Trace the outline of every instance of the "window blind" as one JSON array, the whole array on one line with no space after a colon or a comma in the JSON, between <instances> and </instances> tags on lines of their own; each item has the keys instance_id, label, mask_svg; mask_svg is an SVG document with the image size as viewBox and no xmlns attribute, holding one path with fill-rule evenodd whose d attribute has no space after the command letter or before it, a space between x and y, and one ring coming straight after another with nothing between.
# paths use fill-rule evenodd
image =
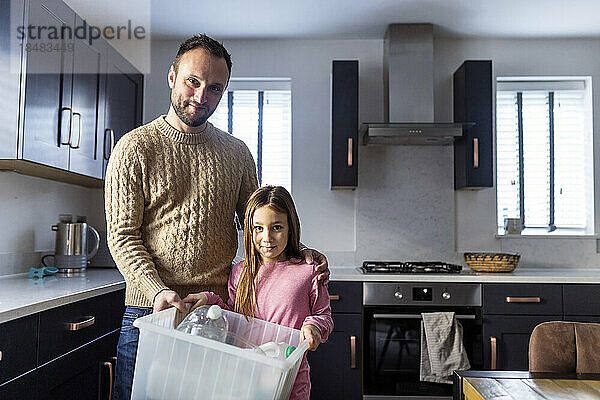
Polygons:
<instances>
[{"instance_id":1,"label":"window blind","mask_svg":"<svg viewBox=\"0 0 600 400\"><path fill-rule=\"evenodd\" d=\"M283 89L267 90L253 90L245 89L254 81L244 82L244 89L238 89L230 90L222 99L209 121L219 128L244 141L250 150L256 163L261 185L281 185L291 191L291 91ZM232 123L229 130L230 119Z\"/></svg>"},{"instance_id":2,"label":"window blind","mask_svg":"<svg viewBox=\"0 0 600 400\"><path fill-rule=\"evenodd\" d=\"M264 91L263 120L262 159L262 185L280 185L286 187L289 191L291 187L291 93L288 89L287 91Z\"/></svg>"},{"instance_id":3,"label":"window blind","mask_svg":"<svg viewBox=\"0 0 600 400\"><path fill-rule=\"evenodd\" d=\"M505 218L521 218L521 193L523 199L524 225L528 228L548 228L552 220L557 228L585 229L587 217L591 211L586 203L590 188L586 186L586 178L590 173L586 168L586 152L584 123L585 119L585 92L578 87L574 89L567 87L557 90L540 89L537 83L527 90L497 90L497 198L498 226L502 227ZM521 96L522 150L519 143L519 92ZM551 155L551 139L554 150ZM521 149L522 160L518 157ZM520 161L523 167L521 172Z\"/></svg>"}]
</instances>

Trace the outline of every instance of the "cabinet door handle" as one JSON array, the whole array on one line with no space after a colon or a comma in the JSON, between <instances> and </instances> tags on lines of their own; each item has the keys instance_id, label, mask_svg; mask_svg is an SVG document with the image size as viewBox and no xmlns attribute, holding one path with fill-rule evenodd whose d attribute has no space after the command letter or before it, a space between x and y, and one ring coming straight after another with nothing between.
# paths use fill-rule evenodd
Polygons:
<instances>
[{"instance_id":1,"label":"cabinet door handle","mask_svg":"<svg viewBox=\"0 0 600 400\"><path fill-rule=\"evenodd\" d=\"M351 369L355 369L357 368L356 357L356 343L357 339L355 335L351 336L350 335L350 340L351 360L350 367Z\"/></svg>"},{"instance_id":2,"label":"cabinet door handle","mask_svg":"<svg viewBox=\"0 0 600 400\"><path fill-rule=\"evenodd\" d=\"M330 301L339 301L340 299L340 295L330 295Z\"/></svg>"},{"instance_id":3,"label":"cabinet door handle","mask_svg":"<svg viewBox=\"0 0 600 400\"><path fill-rule=\"evenodd\" d=\"M76 331L81 330L94 324L95 322L95 317L93 316L85 316L83 321L65 323L66 329L70 331Z\"/></svg>"},{"instance_id":4,"label":"cabinet door handle","mask_svg":"<svg viewBox=\"0 0 600 400\"><path fill-rule=\"evenodd\" d=\"M107 367L108 367L109 375L109 393L108 400L111 400L112 398L112 389L114 381L114 375L113 364L110 362L104 362L103 365Z\"/></svg>"},{"instance_id":5,"label":"cabinet door handle","mask_svg":"<svg viewBox=\"0 0 600 400\"><path fill-rule=\"evenodd\" d=\"M104 134L103 145L104 143L103 156L104 160L108 161L114 147L114 133L113 129L109 128L108 128L104 130ZM109 152L107 156L106 148L107 150L106 143L106 137L107 133L110 133L110 148L109 146L110 151Z\"/></svg>"},{"instance_id":6,"label":"cabinet door handle","mask_svg":"<svg viewBox=\"0 0 600 400\"><path fill-rule=\"evenodd\" d=\"M72 136L72 126L73 112L71 108L67 107L63 107L60 111L61 115L61 123L59 129L59 148L60 146L61 145L69 145L71 144ZM62 116L64 111L68 111L69 113L69 134L68 139L65 143L62 139Z\"/></svg>"},{"instance_id":7,"label":"cabinet door handle","mask_svg":"<svg viewBox=\"0 0 600 400\"><path fill-rule=\"evenodd\" d=\"M348 167L352 167L353 165L353 138L348 138L347 145L347 165Z\"/></svg>"},{"instance_id":8,"label":"cabinet door handle","mask_svg":"<svg viewBox=\"0 0 600 400\"><path fill-rule=\"evenodd\" d=\"M493 336L490 336L491 354L491 364L490 369L492 370L496 370L497 366L497 338Z\"/></svg>"},{"instance_id":9,"label":"cabinet door handle","mask_svg":"<svg viewBox=\"0 0 600 400\"><path fill-rule=\"evenodd\" d=\"M506 303L541 303L542 298L538 297L506 297L505 300Z\"/></svg>"},{"instance_id":10,"label":"cabinet door handle","mask_svg":"<svg viewBox=\"0 0 600 400\"><path fill-rule=\"evenodd\" d=\"M0 362L2 359L2 351L0 351Z\"/></svg>"},{"instance_id":11,"label":"cabinet door handle","mask_svg":"<svg viewBox=\"0 0 600 400\"><path fill-rule=\"evenodd\" d=\"M473 152L474 150L473 159L473 168L478 168L479 166L479 142L478 138L473 138Z\"/></svg>"},{"instance_id":12,"label":"cabinet door handle","mask_svg":"<svg viewBox=\"0 0 600 400\"><path fill-rule=\"evenodd\" d=\"M77 144L76 146L72 146L72 143L70 143L70 147L73 149L77 149L80 148L82 133L83 126L82 125L82 116L81 114L77 112L73 112L72 115L74 116L78 116L78 120L79 122L78 124L79 132Z\"/></svg>"}]
</instances>

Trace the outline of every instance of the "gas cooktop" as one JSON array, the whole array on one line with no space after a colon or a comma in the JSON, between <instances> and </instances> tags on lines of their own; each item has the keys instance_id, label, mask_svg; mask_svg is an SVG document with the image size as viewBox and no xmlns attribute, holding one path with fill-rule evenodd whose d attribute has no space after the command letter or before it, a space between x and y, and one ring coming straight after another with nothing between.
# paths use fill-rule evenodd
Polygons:
<instances>
[{"instance_id":1,"label":"gas cooktop","mask_svg":"<svg viewBox=\"0 0 600 400\"><path fill-rule=\"evenodd\" d=\"M361 268L364 274L385 273L460 273L463 266L446 263L440 261L420 262L381 261L364 261Z\"/></svg>"}]
</instances>

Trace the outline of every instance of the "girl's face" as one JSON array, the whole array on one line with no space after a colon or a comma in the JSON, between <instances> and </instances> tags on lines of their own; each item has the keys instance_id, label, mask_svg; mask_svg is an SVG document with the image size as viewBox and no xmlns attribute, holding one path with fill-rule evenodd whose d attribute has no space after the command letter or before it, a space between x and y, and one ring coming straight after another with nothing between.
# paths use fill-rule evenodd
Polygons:
<instances>
[{"instance_id":1,"label":"girl's face","mask_svg":"<svg viewBox=\"0 0 600 400\"><path fill-rule=\"evenodd\" d=\"M287 214L278 212L267 206L263 206L256 209L253 216L252 233L252 237L254 248L260 255L263 262L276 262L285 260L285 250L288 240L289 230Z\"/></svg>"}]
</instances>

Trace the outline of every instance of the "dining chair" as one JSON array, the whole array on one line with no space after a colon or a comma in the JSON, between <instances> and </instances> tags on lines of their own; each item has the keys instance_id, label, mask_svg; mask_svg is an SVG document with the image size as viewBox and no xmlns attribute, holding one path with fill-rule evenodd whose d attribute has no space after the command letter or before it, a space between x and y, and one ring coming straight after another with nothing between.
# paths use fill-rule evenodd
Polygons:
<instances>
[{"instance_id":1,"label":"dining chair","mask_svg":"<svg viewBox=\"0 0 600 400\"><path fill-rule=\"evenodd\" d=\"M600 373L600 324L562 321L553 321L539 324L534 329L531 335L529 345L529 372L576 373Z\"/></svg>"}]
</instances>

